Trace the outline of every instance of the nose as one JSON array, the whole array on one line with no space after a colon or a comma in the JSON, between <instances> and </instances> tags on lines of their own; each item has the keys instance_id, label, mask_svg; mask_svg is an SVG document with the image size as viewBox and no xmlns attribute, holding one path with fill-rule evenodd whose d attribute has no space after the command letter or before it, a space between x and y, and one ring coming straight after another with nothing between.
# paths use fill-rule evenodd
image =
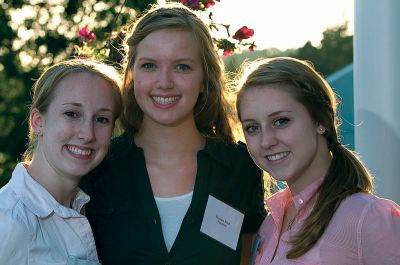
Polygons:
<instances>
[{"instance_id":1,"label":"nose","mask_svg":"<svg viewBox=\"0 0 400 265\"><path fill-rule=\"evenodd\" d=\"M261 137L260 142L261 147L267 149L272 147L276 145L278 142L276 135L274 131L275 130L269 130L263 129L261 133Z\"/></svg>"},{"instance_id":2,"label":"nose","mask_svg":"<svg viewBox=\"0 0 400 265\"><path fill-rule=\"evenodd\" d=\"M158 81L158 87L161 89L168 89L173 88L173 81L172 74L169 69L163 69L159 72Z\"/></svg>"},{"instance_id":3,"label":"nose","mask_svg":"<svg viewBox=\"0 0 400 265\"><path fill-rule=\"evenodd\" d=\"M90 142L94 141L95 137L94 122L91 120L85 120L80 124L78 132L78 138L84 142Z\"/></svg>"}]
</instances>

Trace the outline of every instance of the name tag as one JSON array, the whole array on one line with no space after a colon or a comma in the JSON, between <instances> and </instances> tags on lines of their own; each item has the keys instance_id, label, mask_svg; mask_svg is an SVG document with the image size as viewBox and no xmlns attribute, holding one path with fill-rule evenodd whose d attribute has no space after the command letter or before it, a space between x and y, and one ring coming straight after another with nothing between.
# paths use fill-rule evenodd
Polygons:
<instances>
[{"instance_id":1,"label":"name tag","mask_svg":"<svg viewBox=\"0 0 400 265\"><path fill-rule=\"evenodd\" d=\"M205 234L212 238L229 247L234 250L236 250L241 228L244 218L244 214L225 203L221 201L210 195L209 196L200 231Z\"/></svg>"}]
</instances>

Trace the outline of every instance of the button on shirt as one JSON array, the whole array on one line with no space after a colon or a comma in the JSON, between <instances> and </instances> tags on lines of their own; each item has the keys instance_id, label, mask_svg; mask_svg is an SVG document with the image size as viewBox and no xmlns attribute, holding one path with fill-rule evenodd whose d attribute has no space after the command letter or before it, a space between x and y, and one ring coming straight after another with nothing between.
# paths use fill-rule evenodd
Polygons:
<instances>
[{"instance_id":1,"label":"button on shirt","mask_svg":"<svg viewBox=\"0 0 400 265\"><path fill-rule=\"evenodd\" d=\"M364 265L375 265L379 264L400 265L400 207L392 201L364 193L357 193L350 196L341 203L324 233L314 247L302 256L296 259L287 260L286 255L291 248L290 240L292 236L296 235L315 205L315 193L324 179L319 179L297 195L292 197L289 188L273 195L266 203L270 213L264 221L259 231L261 239L255 260L255 265L264 265L268 264L279 265L303 264L312 265L353 265L357 264ZM286 231L279 238L284 216L284 209L292 199L298 212L296 219L291 229ZM271 263L277 244L276 255Z\"/></svg>"},{"instance_id":2,"label":"button on shirt","mask_svg":"<svg viewBox=\"0 0 400 265\"><path fill-rule=\"evenodd\" d=\"M30 176L22 163L18 163L8 184L0 190L0 264L85 264L90 265L99 264L92 232L86 217L79 213L83 206L89 201L89 197L83 191L79 191L73 203L72 209L64 207L53 198L50 193Z\"/></svg>"}]
</instances>

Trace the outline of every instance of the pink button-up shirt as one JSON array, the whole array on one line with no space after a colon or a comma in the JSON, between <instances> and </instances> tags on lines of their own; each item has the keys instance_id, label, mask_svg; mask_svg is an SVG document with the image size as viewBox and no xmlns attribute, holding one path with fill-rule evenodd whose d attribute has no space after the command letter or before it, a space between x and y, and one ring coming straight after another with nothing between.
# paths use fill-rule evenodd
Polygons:
<instances>
[{"instance_id":1,"label":"pink button-up shirt","mask_svg":"<svg viewBox=\"0 0 400 265\"><path fill-rule=\"evenodd\" d=\"M358 193L348 197L341 203L324 233L314 247L297 259L287 259L286 254L291 248L290 240L300 229L315 204L315 196L313 196L323 179L319 179L293 198L288 188L275 194L266 201L270 212L264 221L258 233L261 238L255 259L255 265L264 265L268 264L279 265L290 264L325 265L400 265L400 206L389 200L365 193ZM296 220L291 229L285 232L279 237L282 226L285 208L292 199L298 212ZM276 248L276 253L273 261L271 261Z\"/></svg>"}]
</instances>

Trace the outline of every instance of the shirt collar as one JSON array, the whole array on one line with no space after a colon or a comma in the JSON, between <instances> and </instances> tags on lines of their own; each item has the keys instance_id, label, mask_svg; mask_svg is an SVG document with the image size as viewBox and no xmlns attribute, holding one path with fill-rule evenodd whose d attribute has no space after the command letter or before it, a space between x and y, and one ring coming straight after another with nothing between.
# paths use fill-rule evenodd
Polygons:
<instances>
[{"instance_id":1,"label":"shirt collar","mask_svg":"<svg viewBox=\"0 0 400 265\"><path fill-rule=\"evenodd\" d=\"M308 204L313 197L314 199L314 195L320 186L324 178L321 177L313 182L309 185L302 191L292 198L294 203L295 208L298 210L300 210L303 206Z\"/></svg>"},{"instance_id":2,"label":"shirt collar","mask_svg":"<svg viewBox=\"0 0 400 265\"><path fill-rule=\"evenodd\" d=\"M74 217L81 217L80 212L84 205L90 201L90 197L82 191L80 189L72 205L72 209L64 206L57 202L51 194L42 186L29 175L25 167L22 163L18 163L12 174L12 177L10 181L10 186L27 208L40 218L48 217L53 212L63 218Z\"/></svg>"},{"instance_id":3,"label":"shirt collar","mask_svg":"<svg viewBox=\"0 0 400 265\"><path fill-rule=\"evenodd\" d=\"M324 178L322 177L309 184L305 189L295 196L292 195L288 187L276 193L269 198L266 202L268 209L272 216L275 221L281 216L283 216L287 205L292 200L294 201L294 205L296 209L300 212L305 205L308 205L309 210L313 207L309 203L311 199L315 198L314 195L320 186Z\"/></svg>"}]
</instances>

